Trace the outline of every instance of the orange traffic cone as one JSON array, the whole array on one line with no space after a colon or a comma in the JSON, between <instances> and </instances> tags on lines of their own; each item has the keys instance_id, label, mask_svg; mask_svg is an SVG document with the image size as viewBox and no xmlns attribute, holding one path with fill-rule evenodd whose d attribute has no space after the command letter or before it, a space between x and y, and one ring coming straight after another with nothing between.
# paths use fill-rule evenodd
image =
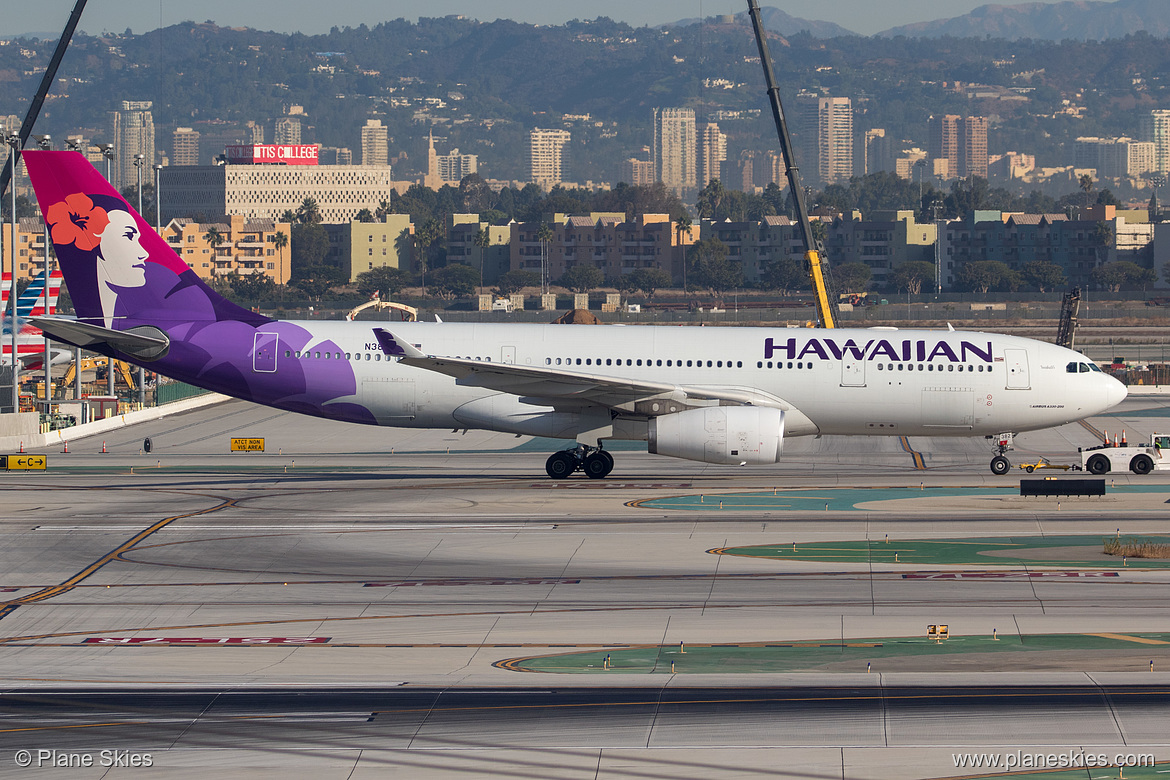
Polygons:
<instances>
[{"instance_id":1,"label":"orange traffic cone","mask_svg":"<svg viewBox=\"0 0 1170 780\"><path fill-rule=\"evenodd\" d=\"M68 440L64 440L64 447L62 451L63 455L69 453L68 442Z\"/></svg>"},{"instance_id":2,"label":"orange traffic cone","mask_svg":"<svg viewBox=\"0 0 1170 780\"><path fill-rule=\"evenodd\" d=\"M22 454L24 453L24 449L23 442L22 440L20 443L19 453Z\"/></svg>"},{"instance_id":3,"label":"orange traffic cone","mask_svg":"<svg viewBox=\"0 0 1170 780\"><path fill-rule=\"evenodd\" d=\"M1127 447L1126 433L1124 428L1121 435L1121 439L1120 446L1122 447Z\"/></svg>"},{"instance_id":4,"label":"orange traffic cone","mask_svg":"<svg viewBox=\"0 0 1170 780\"><path fill-rule=\"evenodd\" d=\"M101 453L105 454L108 453L105 440L104 442L103 440L102 446Z\"/></svg>"}]
</instances>

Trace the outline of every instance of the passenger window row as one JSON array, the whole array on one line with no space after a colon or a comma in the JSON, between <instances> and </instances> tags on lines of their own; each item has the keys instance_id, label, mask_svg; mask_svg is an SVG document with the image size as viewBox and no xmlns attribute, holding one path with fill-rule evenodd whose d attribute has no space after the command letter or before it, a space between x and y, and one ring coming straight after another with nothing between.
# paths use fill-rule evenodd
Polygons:
<instances>
[{"instance_id":1,"label":"passenger window row","mask_svg":"<svg viewBox=\"0 0 1170 780\"><path fill-rule=\"evenodd\" d=\"M936 366L933 364L917 364L917 369L914 364L886 364L876 363L878 371L887 370L892 371L896 370L901 371L934 371L943 372L945 368L941 365ZM980 364L979 366L963 364L948 364L945 370L949 372L957 371L961 372L965 371L970 372L992 372L992 366Z\"/></svg>"},{"instance_id":2,"label":"passenger window row","mask_svg":"<svg viewBox=\"0 0 1170 780\"><path fill-rule=\"evenodd\" d=\"M609 366L680 367L684 367L684 360L640 359L604 359L604 364L602 358L545 358L546 365ZM715 361L707 360L705 366L709 368L743 368L743 361L727 361L719 360ZM705 367L703 360L686 360L685 367Z\"/></svg>"},{"instance_id":3,"label":"passenger window row","mask_svg":"<svg viewBox=\"0 0 1170 780\"><path fill-rule=\"evenodd\" d=\"M783 369L786 367L789 369L811 369L815 364L811 361L798 361L794 364L791 360L786 363L782 361L775 361L775 369ZM756 368L773 368L773 361L763 362L758 360Z\"/></svg>"},{"instance_id":4,"label":"passenger window row","mask_svg":"<svg viewBox=\"0 0 1170 780\"><path fill-rule=\"evenodd\" d=\"M287 358L294 357L300 359L335 359L340 360L344 358L342 352L316 351L296 351L286 350L283 355ZM345 352L344 359L358 362L363 360L368 361L372 360L377 361L381 361L381 352L375 352L353 353Z\"/></svg>"}]
</instances>

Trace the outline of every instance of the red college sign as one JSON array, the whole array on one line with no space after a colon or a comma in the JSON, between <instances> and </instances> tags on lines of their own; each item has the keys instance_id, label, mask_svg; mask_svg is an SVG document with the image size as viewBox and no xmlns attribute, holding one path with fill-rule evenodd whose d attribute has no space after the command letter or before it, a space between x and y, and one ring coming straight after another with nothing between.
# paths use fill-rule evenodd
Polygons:
<instances>
[{"instance_id":1,"label":"red college sign","mask_svg":"<svg viewBox=\"0 0 1170 780\"><path fill-rule=\"evenodd\" d=\"M236 164L275 164L298 165L318 165L318 147L314 145L272 145L248 144L246 145L230 145L225 148L225 155L228 162Z\"/></svg>"}]
</instances>

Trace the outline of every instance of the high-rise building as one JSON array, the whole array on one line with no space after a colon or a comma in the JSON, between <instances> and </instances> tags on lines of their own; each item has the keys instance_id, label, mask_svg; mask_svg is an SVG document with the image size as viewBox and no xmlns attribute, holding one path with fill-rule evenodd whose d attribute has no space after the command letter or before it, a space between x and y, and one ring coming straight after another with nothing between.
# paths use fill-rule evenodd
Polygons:
<instances>
[{"instance_id":1,"label":"high-rise building","mask_svg":"<svg viewBox=\"0 0 1170 780\"><path fill-rule=\"evenodd\" d=\"M654 165L652 161L631 157L623 162L619 176L619 181L635 186L646 186L651 185L655 182L654 171Z\"/></svg>"},{"instance_id":2,"label":"high-rise building","mask_svg":"<svg viewBox=\"0 0 1170 780\"><path fill-rule=\"evenodd\" d=\"M985 117L949 115L930 118L928 152L933 161L947 160L946 170L948 176L965 178L971 176L987 177L988 155L987 138L988 122ZM935 171L943 171L942 166L935 166Z\"/></svg>"},{"instance_id":3,"label":"high-rise building","mask_svg":"<svg viewBox=\"0 0 1170 780\"><path fill-rule=\"evenodd\" d=\"M1074 149L1074 168L1082 169L1095 168L1098 178L1121 178L1140 175L1154 170L1155 145L1148 142L1139 142L1127 137L1115 138L1077 137Z\"/></svg>"},{"instance_id":4,"label":"high-rise building","mask_svg":"<svg viewBox=\"0 0 1170 780\"><path fill-rule=\"evenodd\" d=\"M171 164L178 166L200 165L200 133L188 127L179 127L172 132L172 155Z\"/></svg>"},{"instance_id":5,"label":"high-rise building","mask_svg":"<svg viewBox=\"0 0 1170 780\"><path fill-rule=\"evenodd\" d=\"M797 153L797 165L802 172L802 178L811 184L822 186L840 181L847 181L853 174L853 136L851 99L844 97L824 97L803 91L797 95L797 105L794 142Z\"/></svg>"},{"instance_id":6,"label":"high-rise building","mask_svg":"<svg viewBox=\"0 0 1170 780\"><path fill-rule=\"evenodd\" d=\"M1141 120L1141 141L1153 143L1155 148L1155 170L1159 172L1170 172L1170 110L1153 110Z\"/></svg>"},{"instance_id":7,"label":"high-rise building","mask_svg":"<svg viewBox=\"0 0 1170 780\"><path fill-rule=\"evenodd\" d=\"M960 175L959 152L959 125L962 117L955 115L945 115L943 116L932 116L929 121L928 153L933 160L947 160L950 175L955 176Z\"/></svg>"},{"instance_id":8,"label":"high-rise building","mask_svg":"<svg viewBox=\"0 0 1170 780\"><path fill-rule=\"evenodd\" d=\"M530 180L545 188L550 188L563 182L563 149L569 143L571 136L568 130L556 129L544 129L534 128L530 134Z\"/></svg>"},{"instance_id":9,"label":"high-rise building","mask_svg":"<svg viewBox=\"0 0 1170 780\"><path fill-rule=\"evenodd\" d=\"M252 121L246 122L247 137L247 143L254 144L265 144L265 132L263 124Z\"/></svg>"},{"instance_id":10,"label":"high-rise building","mask_svg":"<svg viewBox=\"0 0 1170 780\"><path fill-rule=\"evenodd\" d=\"M291 117L284 117L276 121L274 133L274 143L280 145L298 145L302 143L302 137L301 133L302 127L299 118Z\"/></svg>"},{"instance_id":11,"label":"high-rise building","mask_svg":"<svg viewBox=\"0 0 1170 780\"><path fill-rule=\"evenodd\" d=\"M704 186L713 179L722 179L722 164L727 158L727 136L721 132L717 123L706 123L700 133L697 151L697 183L700 187Z\"/></svg>"},{"instance_id":12,"label":"high-rise building","mask_svg":"<svg viewBox=\"0 0 1170 780\"><path fill-rule=\"evenodd\" d=\"M963 177L977 176L986 179L988 175L988 121L986 117L969 116L959 121L959 175Z\"/></svg>"},{"instance_id":13,"label":"high-rise building","mask_svg":"<svg viewBox=\"0 0 1170 780\"><path fill-rule=\"evenodd\" d=\"M654 111L653 156L657 181L661 181L667 188L679 193L696 188L698 176L697 165L697 146L695 113L692 109L674 108L656 109Z\"/></svg>"},{"instance_id":14,"label":"high-rise building","mask_svg":"<svg viewBox=\"0 0 1170 780\"><path fill-rule=\"evenodd\" d=\"M362 165L389 165L388 144L388 128L383 125L380 119L368 119L361 130Z\"/></svg>"},{"instance_id":15,"label":"high-rise building","mask_svg":"<svg viewBox=\"0 0 1170 780\"><path fill-rule=\"evenodd\" d=\"M143 155L144 182L150 181L151 171L155 158L155 140L151 101L122 101L120 110L109 112L110 136L113 140L115 157L113 165L114 186L119 190L137 184L137 172L134 164L137 155Z\"/></svg>"},{"instance_id":16,"label":"high-rise building","mask_svg":"<svg viewBox=\"0 0 1170 780\"><path fill-rule=\"evenodd\" d=\"M436 155L436 162L440 179L445 183L458 183L465 177L478 171L478 155L461 154L458 148L454 148L448 155Z\"/></svg>"},{"instance_id":17,"label":"high-rise building","mask_svg":"<svg viewBox=\"0 0 1170 780\"><path fill-rule=\"evenodd\" d=\"M894 159L892 141L883 128L874 128L866 131L862 137L859 152L855 159L856 174L864 176L875 173L894 170Z\"/></svg>"}]
</instances>

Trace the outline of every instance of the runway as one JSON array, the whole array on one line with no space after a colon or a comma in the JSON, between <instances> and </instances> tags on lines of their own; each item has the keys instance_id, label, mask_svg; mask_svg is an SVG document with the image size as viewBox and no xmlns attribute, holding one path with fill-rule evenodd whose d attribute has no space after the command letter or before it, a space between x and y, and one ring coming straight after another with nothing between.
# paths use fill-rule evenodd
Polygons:
<instances>
[{"instance_id":1,"label":"runway","mask_svg":"<svg viewBox=\"0 0 1170 780\"><path fill-rule=\"evenodd\" d=\"M212 760L225 776L270 776L273 771L315 776L686 777L938 777L966 775L950 761L950 748L1056 746L1151 750L1165 760L1170 658L1170 571L1107 560L1090 548L1095 538L1165 535L1170 473L1109 475L1109 493L1100 499L1022 499L1013 490L1023 473L991 476L987 442L962 439L795 439L777 467L751 470L674 461L615 446L617 468L608 480L553 483L542 472L555 443L480 432L419 432L346 426L231 402L122 430L109 438L74 442L68 455L51 450L48 473L5 475L0 516L0 766L18 749L154 751L152 772L176 773ZM709 657L707 665L576 674L518 672L499 663L507 659L673 647L808 644L780 670ZM1014 462L1041 455L1070 462L1103 431L1126 430L1131 441L1170 427L1162 398L1130 399L1110 417L1018 437ZM887 539L929 551L924 540L1029 539L1030 558L997 557L979 550L958 562L935 554L887 561L871 551ZM899 649L937 623L958 640L1068 636L1072 644L1033 653L988 653L954 643L944 651ZM864 556L833 560L715 554L723 548L832 546L870 544ZM1040 539L1081 539L1085 562L1036 558ZM228 453L231 436L264 437L265 453Z\"/></svg>"}]
</instances>

